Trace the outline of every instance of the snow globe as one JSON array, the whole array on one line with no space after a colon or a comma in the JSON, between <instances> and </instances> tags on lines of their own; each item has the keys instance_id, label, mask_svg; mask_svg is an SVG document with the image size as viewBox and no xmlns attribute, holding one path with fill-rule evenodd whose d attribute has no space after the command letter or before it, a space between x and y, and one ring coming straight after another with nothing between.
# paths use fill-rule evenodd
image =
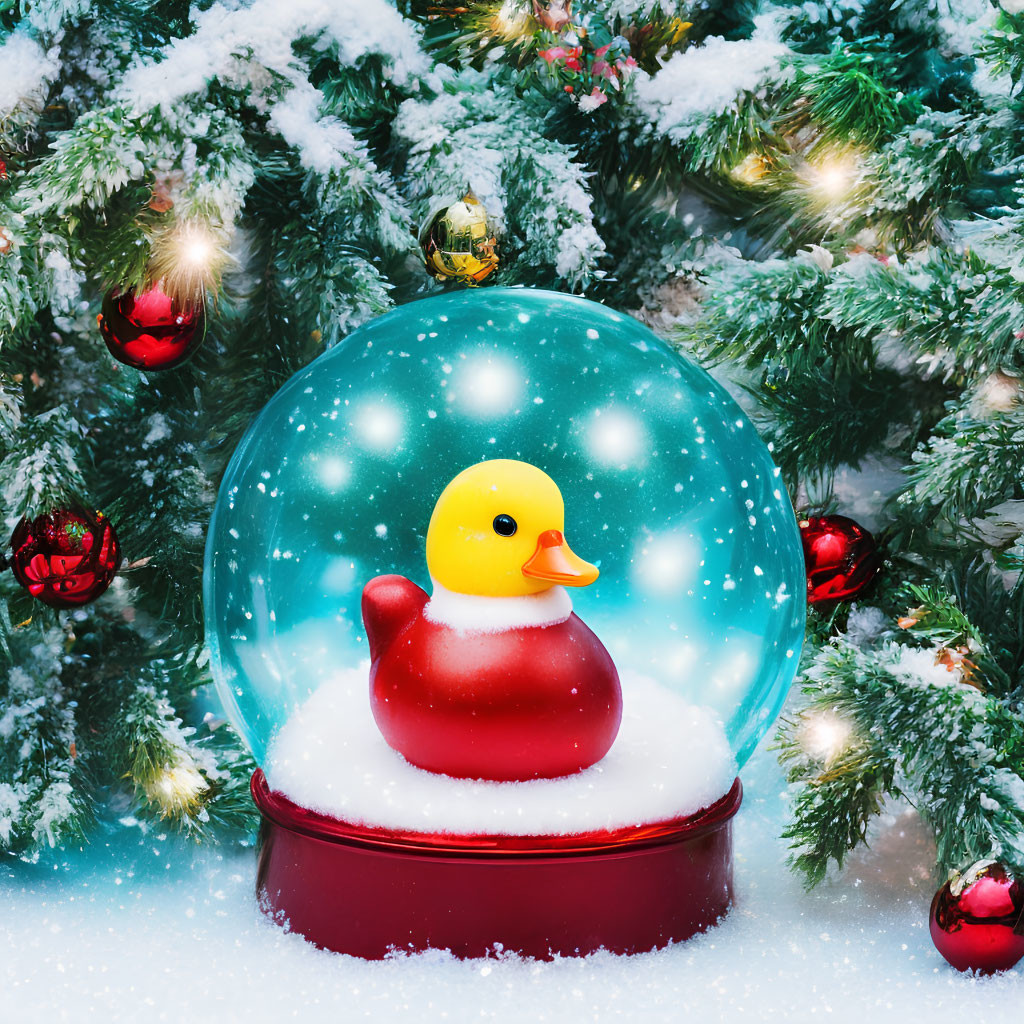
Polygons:
<instances>
[{"instance_id":1,"label":"snow globe","mask_svg":"<svg viewBox=\"0 0 1024 1024\"><path fill-rule=\"evenodd\" d=\"M257 892L265 909L322 947L367 957L434 947L471 957L501 948L535 956L649 950L706 929L728 909L732 888L731 820L741 803L740 768L777 714L797 668L805 615L803 560L794 513L766 447L726 390L631 318L576 296L532 290L495 288L446 294L405 305L363 326L286 382L251 426L226 470L208 536L204 594L213 672L224 704L260 764L251 789L262 816Z\"/></svg>"}]
</instances>

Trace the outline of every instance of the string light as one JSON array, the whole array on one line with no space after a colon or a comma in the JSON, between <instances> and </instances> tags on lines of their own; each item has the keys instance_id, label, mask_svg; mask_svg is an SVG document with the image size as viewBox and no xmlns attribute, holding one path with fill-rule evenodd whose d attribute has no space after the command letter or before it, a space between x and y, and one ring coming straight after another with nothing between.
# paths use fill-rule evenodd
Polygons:
<instances>
[{"instance_id":1,"label":"string light","mask_svg":"<svg viewBox=\"0 0 1024 1024\"><path fill-rule=\"evenodd\" d=\"M862 157L858 150L846 149L832 152L816 160L805 163L799 171L798 176L811 196L822 206L831 206L851 199L861 183L864 167Z\"/></svg>"},{"instance_id":2,"label":"string light","mask_svg":"<svg viewBox=\"0 0 1024 1024\"><path fill-rule=\"evenodd\" d=\"M223 238L207 223L197 218L178 222L154 238L149 271L152 279L160 282L163 291L184 306L193 307L201 304L208 292L215 290L221 273L228 259Z\"/></svg>"},{"instance_id":3,"label":"string light","mask_svg":"<svg viewBox=\"0 0 1024 1024\"><path fill-rule=\"evenodd\" d=\"M161 773L143 787L148 799L162 808L164 817L176 817L193 809L202 793L208 788L208 784L199 771L191 764L176 764Z\"/></svg>"},{"instance_id":4,"label":"string light","mask_svg":"<svg viewBox=\"0 0 1024 1024\"><path fill-rule=\"evenodd\" d=\"M500 9L492 16L490 26L491 32L503 41L508 42L518 39L522 39L532 34L529 13L513 0L506 0Z\"/></svg>"},{"instance_id":5,"label":"string light","mask_svg":"<svg viewBox=\"0 0 1024 1024\"><path fill-rule=\"evenodd\" d=\"M750 153L730 171L730 176L735 180L743 184L750 185L755 184L765 177L769 169L769 162L762 154Z\"/></svg>"},{"instance_id":6,"label":"string light","mask_svg":"<svg viewBox=\"0 0 1024 1024\"><path fill-rule=\"evenodd\" d=\"M811 758L827 765L832 763L842 755L849 746L853 733L852 724L833 711L812 711L803 714L797 737L801 749Z\"/></svg>"}]
</instances>

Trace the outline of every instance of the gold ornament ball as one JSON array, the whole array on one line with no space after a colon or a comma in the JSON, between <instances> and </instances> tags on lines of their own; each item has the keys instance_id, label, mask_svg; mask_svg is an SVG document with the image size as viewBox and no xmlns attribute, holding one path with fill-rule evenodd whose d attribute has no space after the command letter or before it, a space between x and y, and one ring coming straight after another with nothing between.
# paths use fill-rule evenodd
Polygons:
<instances>
[{"instance_id":1,"label":"gold ornament ball","mask_svg":"<svg viewBox=\"0 0 1024 1024\"><path fill-rule=\"evenodd\" d=\"M429 218L420 234L420 242L428 272L441 281L452 279L471 286L476 286L497 268L499 260L495 250L496 240L491 232L485 207L471 192L460 200L445 204Z\"/></svg>"}]
</instances>

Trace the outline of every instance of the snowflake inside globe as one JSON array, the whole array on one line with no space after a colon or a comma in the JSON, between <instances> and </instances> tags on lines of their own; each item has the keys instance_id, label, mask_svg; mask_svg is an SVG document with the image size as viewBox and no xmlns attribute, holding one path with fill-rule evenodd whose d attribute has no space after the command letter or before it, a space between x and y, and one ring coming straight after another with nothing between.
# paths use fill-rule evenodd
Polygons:
<instances>
[{"instance_id":1,"label":"snowflake inside globe","mask_svg":"<svg viewBox=\"0 0 1024 1024\"><path fill-rule=\"evenodd\" d=\"M214 673L227 706L274 787L299 804L346 820L435 831L556 834L691 814L719 799L774 718L795 673L804 622L804 574L798 530L777 470L751 424L723 388L629 317L576 297L515 288L450 294L406 305L358 330L292 378L270 402L238 448L224 479L207 549L206 602Z\"/></svg>"}]
</instances>

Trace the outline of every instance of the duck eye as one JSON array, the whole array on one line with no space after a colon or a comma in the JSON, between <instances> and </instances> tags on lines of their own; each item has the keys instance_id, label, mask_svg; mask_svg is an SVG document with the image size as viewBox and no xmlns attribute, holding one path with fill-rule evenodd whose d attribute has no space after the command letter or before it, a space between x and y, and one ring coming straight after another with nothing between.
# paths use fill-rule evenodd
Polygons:
<instances>
[{"instance_id":1,"label":"duck eye","mask_svg":"<svg viewBox=\"0 0 1024 1024\"><path fill-rule=\"evenodd\" d=\"M493 528L496 533L504 537L511 537L516 533L517 527L516 521L510 516L506 514L500 514L493 519Z\"/></svg>"}]
</instances>

